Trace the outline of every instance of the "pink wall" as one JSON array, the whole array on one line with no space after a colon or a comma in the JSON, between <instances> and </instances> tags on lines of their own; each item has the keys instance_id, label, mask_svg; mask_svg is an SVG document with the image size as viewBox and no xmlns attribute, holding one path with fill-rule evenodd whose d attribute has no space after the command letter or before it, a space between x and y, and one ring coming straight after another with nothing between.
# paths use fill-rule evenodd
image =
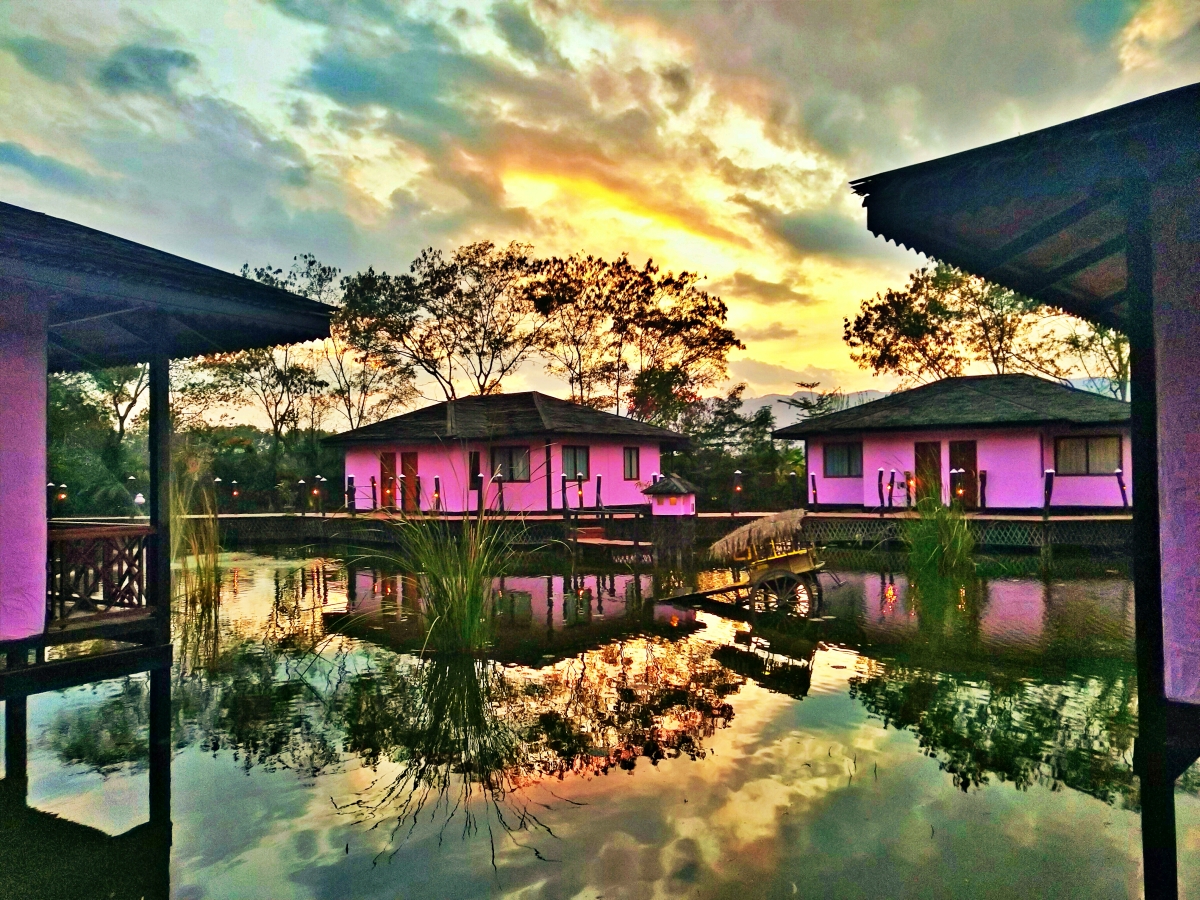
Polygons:
<instances>
[{"instance_id":1,"label":"pink wall","mask_svg":"<svg viewBox=\"0 0 1200 900\"><path fill-rule=\"evenodd\" d=\"M1015 430L957 430L938 432L882 433L863 437L863 474L861 478L825 478L823 463L823 439L809 441L809 471L816 476L820 504L851 504L873 508L879 506L878 470L883 468L885 499L892 470L896 471L896 486L892 495L895 508L904 507L904 472L915 472L915 442L934 441L941 442L942 500L949 501L950 479L949 445L951 441L975 440L978 470L987 472L986 502L989 508L1042 508L1044 471L1054 467L1054 437L1066 434L1121 434L1127 494L1132 502L1129 432L1127 427L1070 431L1063 429ZM1110 475L1056 476L1052 506L1123 506L1116 477ZM858 438L836 438L837 442ZM809 500L812 495L810 474Z\"/></svg>"},{"instance_id":2,"label":"pink wall","mask_svg":"<svg viewBox=\"0 0 1200 900\"><path fill-rule=\"evenodd\" d=\"M695 495L690 494L675 496L668 496L656 495L642 500L648 499L653 500L651 510L653 516L690 516L696 514Z\"/></svg>"},{"instance_id":3,"label":"pink wall","mask_svg":"<svg viewBox=\"0 0 1200 900\"><path fill-rule=\"evenodd\" d=\"M421 485L421 509L432 509L435 476L441 480L441 509L453 512L476 508L476 493L469 490L468 465L470 452L479 451L485 471L490 466L490 447L526 446L530 448L530 482L506 482L503 486L505 510L512 512L546 511L546 438L502 441L492 445L477 443L449 443L442 445L375 445L352 447L346 453L346 477L354 476L358 510L371 509L370 477L380 478L379 453L395 451L398 470L402 452L417 452ZM601 496L607 506L645 503L641 490L649 484L652 474L660 471L660 452L657 444L617 443L570 439L568 445L589 445L590 479L583 486L583 506L596 505L596 475L602 475ZM551 462L549 473L552 510L561 509L562 442L555 440L550 444ZM640 452L640 478L636 481L625 481L623 448L638 445ZM492 484L487 488L487 509L498 509L500 485ZM579 504L577 483L568 482L568 505L573 508Z\"/></svg>"},{"instance_id":4,"label":"pink wall","mask_svg":"<svg viewBox=\"0 0 1200 900\"><path fill-rule=\"evenodd\" d=\"M1153 198L1155 329L1157 355L1158 445L1161 525L1160 530L1166 695L1173 699L1200 704L1200 576L1196 560L1200 546L1200 491L1197 487L1196 463L1200 456L1200 370L1195 353L1200 344L1200 204L1193 184L1157 186Z\"/></svg>"},{"instance_id":5,"label":"pink wall","mask_svg":"<svg viewBox=\"0 0 1200 900\"><path fill-rule=\"evenodd\" d=\"M0 396L4 397L5 420L0 432L0 640L26 637L43 632L46 616L47 498L46 438L47 370L46 345L46 307L44 301L28 296L0 294Z\"/></svg>"}]
</instances>

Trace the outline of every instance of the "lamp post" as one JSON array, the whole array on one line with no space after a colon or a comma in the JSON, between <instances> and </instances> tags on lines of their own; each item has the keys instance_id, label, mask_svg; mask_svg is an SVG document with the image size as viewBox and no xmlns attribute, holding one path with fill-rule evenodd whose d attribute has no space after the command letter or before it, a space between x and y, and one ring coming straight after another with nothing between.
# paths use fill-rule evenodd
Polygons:
<instances>
[{"instance_id":1,"label":"lamp post","mask_svg":"<svg viewBox=\"0 0 1200 900\"><path fill-rule=\"evenodd\" d=\"M305 507L307 502L306 489L306 481L303 479L298 479L298 490L300 513L302 517L305 515Z\"/></svg>"},{"instance_id":2,"label":"lamp post","mask_svg":"<svg viewBox=\"0 0 1200 900\"><path fill-rule=\"evenodd\" d=\"M742 483L742 472L736 469L733 474L733 488L731 500L731 517L736 516L739 506L740 496L743 490Z\"/></svg>"},{"instance_id":3,"label":"lamp post","mask_svg":"<svg viewBox=\"0 0 1200 900\"><path fill-rule=\"evenodd\" d=\"M221 498L219 485L223 484L223 480L218 476L213 477L214 499L214 508L219 517L221 510Z\"/></svg>"},{"instance_id":4,"label":"lamp post","mask_svg":"<svg viewBox=\"0 0 1200 900\"><path fill-rule=\"evenodd\" d=\"M127 484L126 483L127 492L130 496L131 504L130 511L130 518L133 519L137 512L137 508L133 503L133 499L134 489L136 485L136 477L133 475L129 475L126 480Z\"/></svg>"},{"instance_id":5,"label":"lamp post","mask_svg":"<svg viewBox=\"0 0 1200 900\"><path fill-rule=\"evenodd\" d=\"M237 480L233 480L231 483L231 502L232 512L236 514L238 510L238 498L240 495L240 491Z\"/></svg>"}]
</instances>

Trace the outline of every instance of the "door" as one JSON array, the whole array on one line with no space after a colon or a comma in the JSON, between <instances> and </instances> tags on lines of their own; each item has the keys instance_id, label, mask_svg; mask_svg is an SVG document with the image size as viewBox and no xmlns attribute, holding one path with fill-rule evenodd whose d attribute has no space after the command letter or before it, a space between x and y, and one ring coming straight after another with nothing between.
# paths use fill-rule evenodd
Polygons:
<instances>
[{"instance_id":1,"label":"door","mask_svg":"<svg viewBox=\"0 0 1200 900\"><path fill-rule=\"evenodd\" d=\"M941 504L941 442L916 442L915 450L916 501L919 501L928 497Z\"/></svg>"},{"instance_id":2,"label":"door","mask_svg":"<svg viewBox=\"0 0 1200 900\"><path fill-rule=\"evenodd\" d=\"M951 476L952 499L958 499L964 509L974 509L978 507L977 446L975 441L952 441L949 445L949 461L951 470L961 470Z\"/></svg>"},{"instance_id":3,"label":"door","mask_svg":"<svg viewBox=\"0 0 1200 900\"><path fill-rule=\"evenodd\" d=\"M381 508L395 508L396 456L395 452L384 452L380 454L381 474L380 484L381 488Z\"/></svg>"},{"instance_id":4,"label":"door","mask_svg":"<svg viewBox=\"0 0 1200 900\"><path fill-rule=\"evenodd\" d=\"M419 501L418 456L417 452L403 452L401 456L401 472L403 476L403 494L402 501L404 510L411 512L419 511Z\"/></svg>"}]
</instances>

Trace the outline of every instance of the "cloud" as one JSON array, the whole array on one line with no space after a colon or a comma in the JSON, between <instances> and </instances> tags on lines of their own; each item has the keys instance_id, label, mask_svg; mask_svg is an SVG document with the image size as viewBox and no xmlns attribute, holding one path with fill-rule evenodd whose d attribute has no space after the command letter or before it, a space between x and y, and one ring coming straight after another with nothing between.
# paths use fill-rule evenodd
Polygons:
<instances>
[{"instance_id":1,"label":"cloud","mask_svg":"<svg viewBox=\"0 0 1200 900\"><path fill-rule=\"evenodd\" d=\"M491 19L510 48L519 55L541 64L561 64L562 60L551 47L546 34L533 19L528 9L524 6L505 1L494 6L491 11Z\"/></svg>"},{"instance_id":2,"label":"cloud","mask_svg":"<svg viewBox=\"0 0 1200 900\"><path fill-rule=\"evenodd\" d=\"M796 290L793 282L787 281L772 282L760 279L747 272L738 270L715 286L717 290L731 293L739 297L755 300L766 305L773 305L783 303L793 303L805 305L815 302L810 294Z\"/></svg>"},{"instance_id":3,"label":"cloud","mask_svg":"<svg viewBox=\"0 0 1200 900\"><path fill-rule=\"evenodd\" d=\"M796 338L800 332L795 328L787 326L780 322L772 322L762 326L755 326L743 327L736 329L737 337L743 340L758 341L780 340L788 338Z\"/></svg>"},{"instance_id":4,"label":"cloud","mask_svg":"<svg viewBox=\"0 0 1200 900\"><path fill-rule=\"evenodd\" d=\"M804 257L813 256L859 258L885 258L897 256L896 247L889 247L885 241L876 238L865 228L864 214L854 217L832 206L783 212L768 204L754 200L744 195L737 195L734 199L747 210L750 218L768 232L784 242Z\"/></svg>"},{"instance_id":5,"label":"cloud","mask_svg":"<svg viewBox=\"0 0 1200 900\"><path fill-rule=\"evenodd\" d=\"M158 48L132 44L117 48L97 72L96 84L112 94L129 93L143 93L168 96L173 92L172 81L178 72L192 70L199 66L196 57L182 50Z\"/></svg>"},{"instance_id":6,"label":"cloud","mask_svg":"<svg viewBox=\"0 0 1200 900\"><path fill-rule=\"evenodd\" d=\"M45 186L74 194L93 194L99 189L100 183L94 176L84 170L51 157L35 154L21 144L14 142L0 142L0 164L18 169Z\"/></svg>"},{"instance_id":7,"label":"cloud","mask_svg":"<svg viewBox=\"0 0 1200 900\"><path fill-rule=\"evenodd\" d=\"M847 379L848 373L826 368L808 365L799 370L753 359L739 359L730 363L730 371L733 379L746 382L759 390L782 390L787 393L794 391L797 383L806 383L817 382L825 389L836 387Z\"/></svg>"},{"instance_id":8,"label":"cloud","mask_svg":"<svg viewBox=\"0 0 1200 900\"><path fill-rule=\"evenodd\" d=\"M74 77L75 59L70 51L65 47L52 41L34 37L27 36L9 39L1 45L14 55L20 64L28 71L47 81L61 83L69 81Z\"/></svg>"}]
</instances>

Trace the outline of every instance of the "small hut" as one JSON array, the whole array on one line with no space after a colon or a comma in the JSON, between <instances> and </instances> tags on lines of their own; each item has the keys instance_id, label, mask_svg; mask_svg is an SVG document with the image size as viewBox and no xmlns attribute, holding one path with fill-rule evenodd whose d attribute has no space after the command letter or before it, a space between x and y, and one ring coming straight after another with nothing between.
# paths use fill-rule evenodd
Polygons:
<instances>
[{"instance_id":1,"label":"small hut","mask_svg":"<svg viewBox=\"0 0 1200 900\"><path fill-rule=\"evenodd\" d=\"M652 516L694 516L696 512L695 494L698 488L674 473L658 479L642 490L642 494L650 498Z\"/></svg>"}]
</instances>

